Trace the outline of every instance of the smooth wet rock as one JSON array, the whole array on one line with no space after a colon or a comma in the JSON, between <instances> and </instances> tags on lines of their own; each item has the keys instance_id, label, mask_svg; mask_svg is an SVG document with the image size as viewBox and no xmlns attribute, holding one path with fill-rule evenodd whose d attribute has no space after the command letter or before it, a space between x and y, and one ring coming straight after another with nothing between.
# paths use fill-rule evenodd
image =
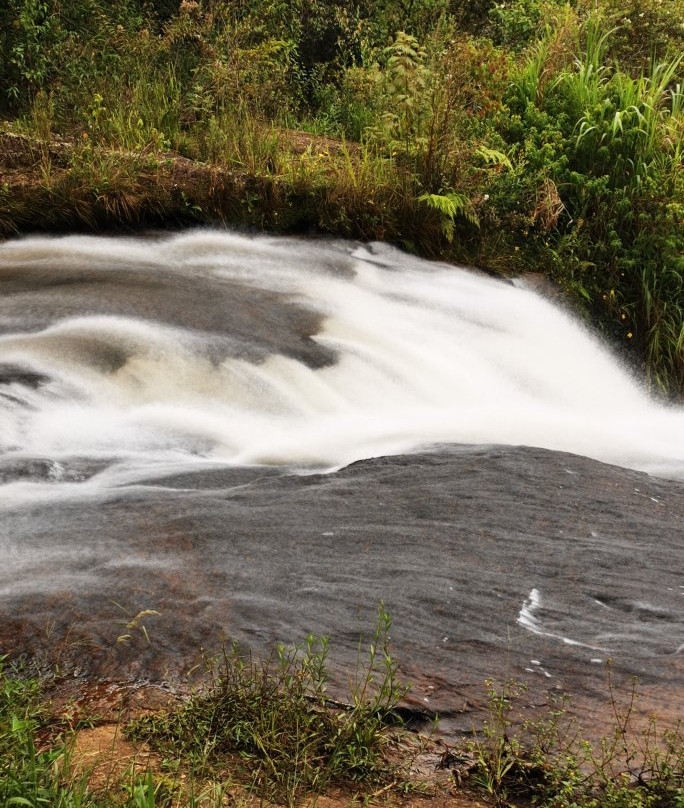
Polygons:
<instances>
[{"instance_id":1,"label":"smooth wet rock","mask_svg":"<svg viewBox=\"0 0 684 808\"><path fill-rule=\"evenodd\" d=\"M681 683L684 672L684 485L565 454L525 448L488 447L442 449L413 456L386 457L361 461L333 474L292 475L259 468L190 474L101 495L91 501L53 502L5 514L2 543L12 562L0 582L1 652L36 654L44 648L78 664L90 675L162 677L189 669L202 647L216 647L227 637L263 652L272 642L297 643L310 633L330 637L338 684L355 664L359 641L370 642L378 603L383 600L394 621L392 640L404 675L415 682L413 704L441 713L444 731L466 730L483 705L482 680L515 678L529 682L528 703L542 703L549 692L568 690L592 710L606 699L605 664L611 658L616 679L635 675L660 698L668 715L684 707ZM145 621L151 642L125 625L144 608L161 612Z\"/></svg>"}]
</instances>

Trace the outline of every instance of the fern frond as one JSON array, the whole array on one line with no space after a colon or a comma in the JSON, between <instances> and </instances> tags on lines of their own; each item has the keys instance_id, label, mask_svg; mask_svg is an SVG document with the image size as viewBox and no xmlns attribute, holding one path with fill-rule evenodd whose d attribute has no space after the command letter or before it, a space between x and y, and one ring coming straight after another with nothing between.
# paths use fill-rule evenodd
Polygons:
<instances>
[{"instance_id":1,"label":"fern frond","mask_svg":"<svg viewBox=\"0 0 684 808\"><path fill-rule=\"evenodd\" d=\"M492 166L497 165L502 166L508 169L512 169L513 167L511 162L507 155L500 151L481 145L475 150L475 154L481 158L486 164Z\"/></svg>"},{"instance_id":2,"label":"fern frond","mask_svg":"<svg viewBox=\"0 0 684 808\"><path fill-rule=\"evenodd\" d=\"M423 203L440 214L442 231L447 241L452 242L455 229L454 219L459 215L474 226L479 227L479 219L471 202L466 195L454 192L446 194L435 194L425 193L418 197L418 201Z\"/></svg>"}]
</instances>

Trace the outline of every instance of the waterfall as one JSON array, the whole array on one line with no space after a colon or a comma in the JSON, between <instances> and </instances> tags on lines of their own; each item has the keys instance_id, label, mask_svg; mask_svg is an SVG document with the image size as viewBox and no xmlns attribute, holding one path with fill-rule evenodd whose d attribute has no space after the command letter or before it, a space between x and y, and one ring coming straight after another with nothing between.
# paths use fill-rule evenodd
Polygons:
<instances>
[{"instance_id":1,"label":"waterfall","mask_svg":"<svg viewBox=\"0 0 684 808\"><path fill-rule=\"evenodd\" d=\"M563 308L524 286L458 267L418 260L385 245L241 235L199 229L171 236L26 238L0 244L0 652L34 654L47 643L69 656L76 671L99 677L163 677L192 669L198 650L226 636L260 652L274 642L295 642L312 633L331 637L345 667L356 664L360 634L383 599L395 619L393 634L403 668L421 700L442 715L444 730L462 733L473 718L458 705L481 703L483 678L527 679L531 703L544 703L550 687L572 691L594 706L605 685L604 660L613 659L613 676L646 676L657 709L681 714L684 410L654 402L614 355ZM152 643L118 644L122 618L144 610L156 612Z\"/></svg>"},{"instance_id":2,"label":"waterfall","mask_svg":"<svg viewBox=\"0 0 684 808\"><path fill-rule=\"evenodd\" d=\"M0 244L0 454L4 462L39 458L51 460L51 482L79 480L74 460L88 458L119 480L142 479L154 469L198 464L275 464L303 470L339 468L356 460L446 444L498 444L531 446L572 453L664 476L684 477L684 410L654 403L615 356L569 313L529 288L459 267L419 260L386 245L240 235L199 229L173 236L24 238Z\"/></svg>"}]
</instances>

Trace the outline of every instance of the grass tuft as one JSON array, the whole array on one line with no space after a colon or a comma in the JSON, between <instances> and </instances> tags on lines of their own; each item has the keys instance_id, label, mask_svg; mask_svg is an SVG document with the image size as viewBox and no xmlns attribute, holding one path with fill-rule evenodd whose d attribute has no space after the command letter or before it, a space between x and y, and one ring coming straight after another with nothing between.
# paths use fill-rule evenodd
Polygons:
<instances>
[{"instance_id":1,"label":"grass tuft","mask_svg":"<svg viewBox=\"0 0 684 808\"><path fill-rule=\"evenodd\" d=\"M609 667L608 691L612 720L612 730L597 741L587 740L578 722L569 712L567 697L556 697L542 717L522 722L522 730L514 728L513 713L516 699L524 688L520 683L510 682L499 688L487 681L489 715L478 738L466 744L470 763L467 775L470 783L478 790L485 792L496 806L506 807L530 802L541 808L682 808L684 804L684 727L680 722L673 728L661 732L654 717L645 726L636 720L634 714L637 693L635 681L623 698L618 694L611 680Z\"/></svg>"},{"instance_id":2,"label":"grass tuft","mask_svg":"<svg viewBox=\"0 0 684 808\"><path fill-rule=\"evenodd\" d=\"M326 695L328 645L325 639L308 637L304 645L287 648L280 645L269 659L259 662L243 656L234 644L211 663L211 685L177 710L161 715L140 718L126 727L130 738L144 740L163 755L183 756L190 764L196 776L202 777L224 765L227 756L237 759L251 788L267 800L293 805L305 794L320 793L333 783L377 784L390 782L392 772L383 755L389 739L388 724L397 720L393 712L406 690L396 679L396 663L389 653L390 618L381 606L367 664L361 667L351 685L349 705L330 702Z\"/></svg>"}]
</instances>

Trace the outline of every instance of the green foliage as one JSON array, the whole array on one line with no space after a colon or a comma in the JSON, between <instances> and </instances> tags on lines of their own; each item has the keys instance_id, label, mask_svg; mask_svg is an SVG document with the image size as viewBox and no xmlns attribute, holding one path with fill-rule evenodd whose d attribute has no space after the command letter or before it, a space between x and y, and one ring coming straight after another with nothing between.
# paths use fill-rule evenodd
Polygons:
<instances>
[{"instance_id":1,"label":"green foliage","mask_svg":"<svg viewBox=\"0 0 684 808\"><path fill-rule=\"evenodd\" d=\"M237 754L250 773L252 786L268 799L284 800L290 806L304 793L319 792L333 781L380 781L390 772L382 756L388 737L385 725L406 689L397 682L396 663L389 651L390 617L381 605L375 635L371 643L368 662L361 664L351 685L351 704L347 707L327 701L327 640L308 637L305 645L291 648L279 647L272 657L261 663L242 656L236 646L229 647L213 665L213 684L179 709L165 715L139 719L127 728L132 737L145 739L163 752L189 756L198 772L225 758L227 754Z\"/></svg>"},{"instance_id":2,"label":"green foliage","mask_svg":"<svg viewBox=\"0 0 684 808\"><path fill-rule=\"evenodd\" d=\"M404 142L407 154L419 131L421 98L426 85L425 52L414 37L400 30L391 46L386 49L387 61L387 82L386 87L390 105L394 112L388 111L386 115L390 121L390 129L396 131L397 139Z\"/></svg>"},{"instance_id":3,"label":"green foliage","mask_svg":"<svg viewBox=\"0 0 684 808\"><path fill-rule=\"evenodd\" d=\"M528 222L520 221L519 229L533 230L533 238L552 246L557 256L555 275L568 289L583 298L610 334L641 346L652 385L666 391L681 391L684 357L682 350L682 288L681 258L684 242L678 217L682 198L681 164L682 99L680 82L681 58L654 65L649 74L635 78L612 68L604 59L611 33L602 30L596 19L589 19L584 27L585 49L572 67L563 67L552 81L540 89L540 80L548 63L549 41L540 43L521 70L507 101L514 114L502 127L502 133L516 153L522 170L511 177L503 176L493 195L513 197L528 214ZM674 207L662 203L672 199Z\"/></svg>"},{"instance_id":4,"label":"green foliage","mask_svg":"<svg viewBox=\"0 0 684 808\"><path fill-rule=\"evenodd\" d=\"M481 145L475 150L474 155L482 160L487 166L501 166L512 170L513 166L508 156L502 152L484 145Z\"/></svg>"},{"instance_id":5,"label":"green foliage","mask_svg":"<svg viewBox=\"0 0 684 808\"><path fill-rule=\"evenodd\" d=\"M7 658L3 656L0 660L0 806L24 806L31 808L47 805L57 808L75 808L85 804L87 788L81 780L76 779L66 784L62 782L61 776L67 753L66 747L58 742L53 749L45 750L38 748L36 736L45 719L45 706L41 699L40 684L36 679L25 677L21 671L13 670L7 663Z\"/></svg>"},{"instance_id":6,"label":"green foliage","mask_svg":"<svg viewBox=\"0 0 684 808\"><path fill-rule=\"evenodd\" d=\"M488 794L497 806L509 806L518 800L530 801L541 808L681 808L684 791L684 735L682 726L661 732L654 719L640 727L633 715L637 695L635 682L622 700L609 679L609 699L613 719L612 730L594 744L584 737L577 720L570 715L566 698L557 698L542 716L532 721L524 721L518 730L514 725L515 701L522 691L519 683L509 683L500 689L487 681L489 715L478 738L468 744L467 749L473 760L470 776L474 785Z\"/></svg>"},{"instance_id":7,"label":"green foliage","mask_svg":"<svg viewBox=\"0 0 684 808\"><path fill-rule=\"evenodd\" d=\"M19 36L6 38L5 47L5 79L8 97L16 102L22 92L31 92L42 86L51 73L53 53L59 50L61 32L58 19L51 12L49 3L44 0L14 0L9 7L7 17L14 13L13 28L19 32Z\"/></svg>"},{"instance_id":8,"label":"green foliage","mask_svg":"<svg viewBox=\"0 0 684 808\"><path fill-rule=\"evenodd\" d=\"M391 619L381 603L367 661L361 661L350 682L349 705L327 700L327 641L309 637L303 646L277 649L272 657L261 663L244 657L233 646L212 664L212 684L173 712L139 719L128 727L130 734L148 739L166 753L168 774L132 762L131 769L89 782L90 771L72 760L73 734L49 713L37 680L23 676L0 659L0 805L65 808L159 808L171 806L222 806L226 795L226 765L232 762L238 780L244 767L243 780L264 798L279 798L291 805L303 794L322 791L329 783L342 781L396 785L397 771L383 757L389 739L388 722L398 722L392 712L407 690L397 680L397 665L389 649ZM125 623L127 630L145 632L141 620L157 613L146 609Z\"/></svg>"},{"instance_id":9,"label":"green foliage","mask_svg":"<svg viewBox=\"0 0 684 808\"><path fill-rule=\"evenodd\" d=\"M546 0L511 0L495 4L489 13L492 40L499 44L518 50L530 44L544 33L544 24L563 3Z\"/></svg>"},{"instance_id":10,"label":"green foliage","mask_svg":"<svg viewBox=\"0 0 684 808\"><path fill-rule=\"evenodd\" d=\"M513 682L506 684L502 690L497 690L492 681L486 681L488 700L488 717L483 723L481 738L469 744L468 748L474 757L475 767L472 775L474 783L491 797L497 805L507 805L509 798L522 791L519 784L522 768L523 748L518 738L510 734L511 722L511 714L515 698L520 695L523 688L521 684Z\"/></svg>"},{"instance_id":11,"label":"green foliage","mask_svg":"<svg viewBox=\"0 0 684 808\"><path fill-rule=\"evenodd\" d=\"M376 74L376 79L380 84L382 107L379 123L366 129L364 135L383 148L387 149L393 156L401 152L405 156L411 157L424 147L424 139L420 136L427 111L425 95L429 72L425 64L426 52L414 37L400 30L394 42L383 51L384 69Z\"/></svg>"},{"instance_id":12,"label":"green foliage","mask_svg":"<svg viewBox=\"0 0 684 808\"><path fill-rule=\"evenodd\" d=\"M684 18L684 0L605 0L600 5L599 10L605 28L613 31L608 47L610 57L619 60L622 66L634 75L638 75L649 68L650 63L669 60L684 51L684 28L681 23Z\"/></svg>"},{"instance_id":13,"label":"green foliage","mask_svg":"<svg viewBox=\"0 0 684 808\"><path fill-rule=\"evenodd\" d=\"M313 798L330 786L350 782L365 801L398 787L405 791L418 785L405 779L410 759L393 763L385 756L396 706L407 690L397 679L397 665L389 647L391 620L381 603L377 625L365 660L360 653L356 671L351 675L347 703L333 701L327 697L328 647L325 640L309 637L301 647L278 648L270 658L259 663L232 646L210 664L210 682L170 711L145 716L116 729L152 745L158 755L132 761L131 769L96 778L75 756L73 716L54 715L38 681L0 659L0 805L67 808L218 808L227 804L253 804L235 793L238 782L255 792L261 802L276 800L291 806L307 795ZM536 718L519 723L515 702L525 688L514 682L499 688L487 682L488 714L479 733L465 744L465 755L449 750L445 757L469 763L463 774L497 806L532 804L545 808L682 808L684 797L684 727L680 724L662 732L654 719L645 724L634 716L638 695L635 683L623 694L609 681L609 709L613 716L612 727L597 743L586 740L564 697L556 700ZM126 624L139 630L146 612L141 612ZM406 735L393 750L406 749Z\"/></svg>"},{"instance_id":14,"label":"green foliage","mask_svg":"<svg viewBox=\"0 0 684 808\"><path fill-rule=\"evenodd\" d=\"M473 225L479 228L479 219L469 199L463 194L451 193L447 194L423 194L418 198L420 202L424 202L429 208L436 211L440 214L441 228L444 236L449 243L453 241L455 229L455 217L461 216Z\"/></svg>"}]
</instances>

